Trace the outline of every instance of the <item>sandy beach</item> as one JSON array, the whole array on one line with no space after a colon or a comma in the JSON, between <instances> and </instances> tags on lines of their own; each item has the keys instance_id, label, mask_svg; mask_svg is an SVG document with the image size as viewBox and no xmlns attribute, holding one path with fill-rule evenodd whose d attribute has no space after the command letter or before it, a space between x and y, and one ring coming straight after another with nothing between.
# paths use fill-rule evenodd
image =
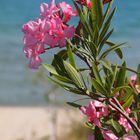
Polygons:
<instances>
[{"instance_id":1,"label":"sandy beach","mask_svg":"<svg viewBox=\"0 0 140 140\"><path fill-rule=\"evenodd\" d=\"M71 124L71 120L75 120L78 121L82 120L83 115L82 117L81 113L75 110L61 108L57 109L50 107L0 107L0 140L54 140L61 136L62 133L66 133L69 131L69 127Z\"/></svg>"}]
</instances>

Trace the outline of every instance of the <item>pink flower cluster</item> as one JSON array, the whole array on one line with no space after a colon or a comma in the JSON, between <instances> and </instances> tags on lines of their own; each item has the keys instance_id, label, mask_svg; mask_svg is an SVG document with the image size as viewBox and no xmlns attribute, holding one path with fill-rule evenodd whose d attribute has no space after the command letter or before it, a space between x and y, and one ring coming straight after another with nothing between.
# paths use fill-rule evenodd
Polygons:
<instances>
[{"instance_id":1,"label":"pink flower cluster","mask_svg":"<svg viewBox=\"0 0 140 140\"><path fill-rule=\"evenodd\" d=\"M102 129L101 123L100 122L100 118L104 116L107 116L108 114L108 107L103 104L103 103L96 101L90 101L89 105L84 107L81 107L81 111L88 117L88 121L91 123L93 124L91 125L98 126L100 128L102 133L105 140L118 140L118 139L113 133L111 130L105 131L107 130ZM94 136L90 136L89 139L90 140L94 140L95 138Z\"/></svg>"},{"instance_id":2,"label":"pink flower cluster","mask_svg":"<svg viewBox=\"0 0 140 140\"><path fill-rule=\"evenodd\" d=\"M42 3L40 7L41 12L40 15L42 16L34 21L30 21L27 23L23 25L22 30L24 33L24 52L29 60L29 66L34 69L36 69L41 65L42 61L40 57L40 54L44 53L46 50L45 45L47 45L51 48L53 48L57 46L60 47L64 47L66 44L66 39L70 39L74 36L75 30L75 28L71 26L70 26L66 23L70 20L71 16L75 16L78 14L77 13L70 5L65 3L66 2L62 2L57 5L55 4L55 0L52 0L52 2L50 5L50 6L46 3Z\"/></svg>"},{"instance_id":3,"label":"pink flower cluster","mask_svg":"<svg viewBox=\"0 0 140 140\"><path fill-rule=\"evenodd\" d=\"M81 113L83 113L88 117L88 121L94 126L98 126L100 129L103 136L105 140L118 140L118 137L111 131L113 130L104 130L101 125L100 120L103 116L104 117L108 116L109 112L108 107L106 106L102 103L98 101L90 101L88 106L84 106L79 109L83 112ZM125 119L121 114L118 120L118 121L120 124L121 125L125 128L126 132L128 133L131 128L131 127L126 119ZM122 139L127 140L131 140L132 137L132 140L136 140L135 137L131 136L126 136ZM94 140L95 138L95 136L94 135L90 135L88 139L89 140ZM128 108L127 107L126 112L129 116L130 112L130 109Z\"/></svg>"},{"instance_id":4,"label":"pink flower cluster","mask_svg":"<svg viewBox=\"0 0 140 140\"><path fill-rule=\"evenodd\" d=\"M98 125L96 126L101 127L100 120L101 117L109 115L108 114L108 107L106 107L103 103L96 101L90 101L89 105L87 106L85 106L81 107L81 111L88 117L88 121L92 123L94 125Z\"/></svg>"}]
</instances>

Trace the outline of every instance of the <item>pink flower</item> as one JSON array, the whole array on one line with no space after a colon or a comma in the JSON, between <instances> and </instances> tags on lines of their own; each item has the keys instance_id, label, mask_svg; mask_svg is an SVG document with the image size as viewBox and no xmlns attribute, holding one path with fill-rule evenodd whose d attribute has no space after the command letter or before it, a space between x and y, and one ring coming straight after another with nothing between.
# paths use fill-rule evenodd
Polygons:
<instances>
[{"instance_id":1,"label":"pink flower","mask_svg":"<svg viewBox=\"0 0 140 140\"><path fill-rule=\"evenodd\" d=\"M140 84L139 86L136 82L137 78L137 75L133 75L130 77L131 83L131 87L133 85L138 93L140 93Z\"/></svg>"},{"instance_id":2,"label":"pink flower","mask_svg":"<svg viewBox=\"0 0 140 140\"><path fill-rule=\"evenodd\" d=\"M66 45L66 41L67 39L71 39L74 35L75 31L75 28L70 26L64 23L67 22L70 18L71 16L75 16L76 14L76 12L72 10L72 7L64 2L60 3L60 5L62 9L62 15L60 9L55 3L55 0L52 0L50 7L48 4L44 3L42 3L40 7L41 11L41 15L42 17L34 21L30 21L27 23L23 25L22 30L24 33L24 40L23 38L24 46L24 52L26 56L29 60L29 65L30 67L35 69L39 67L41 65L42 61L40 57L40 54L44 53L46 49L45 50L44 46L47 45L51 48L58 47L63 47ZM64 15L64 19L63 17Z\"/></svg>"},{"instance_id":3,"label":"pink flower","mask_svg":"<svg viewBox=\"0 0 140 140\"><path fill-rule=\"evenodd\" d=\"M131 127L126 118L124 118L121 114L120 117L118 121L120 124L121 125L125 128L126 132L130 132L128 131L132 128ZM127 114L129 115L130 114L130 110L131 109L127 108L125 109ZM131 119L132 119L132 118L131 117Z\"/></svg>"},{"instance_id":4,"label":"pink flower","mask_svg":"<svg viewBox=\"0 0 140 140\"><path fill-rule=\"evenodd\" d=\"M118 140L118 137L114 135L114 133L110 130L107 131L103 130L102 129L102 133L105 140Z\"/></svg>"},{"instance_id":5,"label":"pink flower","mask_svg":"<svg viewBox=\"0 0 140 140\"><path fill-rule=\"evenodd\" d=\"M60 47L62 47L66 45L66 39L70 39L74 36L75 30L75 28L74 27L66 26L64 28L64 32L63 36L60 37L59 46Z\"/></svg>"},{"instance_id":6,"label":"pink flower","mask_svg":"<svg viewBox=\"0 0 140 140\"><path fill-rule=\"evenodd\" d=\"M136 82L137 76L135 75L133 75L130 77L132 84L135 84Z\"/></svg>"},{"instance_id":7,"label":"pink flower","mask_svg":"<svg viewBox=\"0 0 140 140\"><path fill-rule=\"evenodd\" d=\"M102 127L101 126L98 116L97 118L97 114L95 106L93 102L94 101L90 101L89 105L86 107L81 107L81 111L86 115L87 115L89 122L93 123L93 125L97 125L98 127Z\"/></svg>"},{"instance_id":8,"label":"pink flower","mask_svg":"<svg viewBox=\"0 0 140 140\"><path fill-rule=\"evenodd\" d=\"M46 18L50 18L58 15L59 10L60 11L59 7L56 6L55 1L56 0L52 0L51 4L49 7L47 3L42 3L40 7L41 15L42 16Z\"/></svg>"},{"instance_id":9,"label":"pink flower","mask_svg":"<svg viewBox=\"0 0 140 140\"><path fill-rule=\"evenodd\" d=\"M49 31L47 32L46 33L45 37L44 42L52 48L56 46L63 47L66 45L66 39L70 39L74 36L75 30L75 28L73 27L64 25L61 19L57 17L54 17L56 18L52 18L50 21L51 23L51 27Z\"/></svg>"},{"instance_id":10,"label":"pink flower","mask_svg":"<svg viewBox=\"0 0 140 140\"><path fill-rule=\"evenodd\" d=\"M59 4L63 12L64 19L63 20L64 23L68 22L70 20L71 16L76 16L77 15L77 11L72 9L72 5L71 7L68 3L67 5L66 2L62 2Z\"/></svg>"},{"instance_id":11,"label":"pink flower","mask_svg":"<svg viewBox=\"0 0 140 140\"><path fill-rule=\"evenodd\" d=\"M90 9L92 8L92 4L91 0L86 0L87 7Z\"/></svg>"},{"instance_id":12,"label":"pink flower","mask_svg":"<svg viewBox=\"0 0 140 140\"><path fill-rule=\"evenodd\" d=\"M90 101L89 105L85 107L81 107L81 111L86 115L87 115L89 122L90 122L94 125L98 125L96 126L101 127L100 120L100 118L107 115L108 113L108 109L104 109L106 108L108 107L106 107L101 103L97 101Z\"/></svg>"},{"instance_id":13,"label":"pink flower","mask_svg":"<svg viewBox=\"0 0 140 140\"><path fill-rule=\"evenodd\" d=\"M27 23L23 25L22 30L25 34L24 37L24 45L27 46L33 45L40 42L43 42L45 35L43 28L42 30L42 25L43 21L40 19L35 20L37 21L30 21Z\"/></svg>"},{"instance_id":14,"label":"pink flower","mask_svg":"<svg viewBox=\"0 0 140 140\"><path fill-rule=\"evenodd\" d=\"M122 139L125 140L137 140L137 137L135 136L126 136Z\"/></svg>"},{"instance_id":15,"label":"pink flower","mask_svg":"<svg viewBox=\"0 0 140 140\"><path fill-rule=\"evenodd\" d=\"M38 56L41 54L45 52L45 50L42 44L37 44L34 46L25 46L24 48L24 52L26 55L26 56L29 60L29 67L33 69L39 69L37 68L41 65L42 61L40 57Z\"/></svg>"},{"instance_id":16,"label":"pink flower","mask_svg":"<svg viewBox=\"0 0 140 140\"><path fill-rule=\"evenodd\" d=\"M125 129L127 133L131 128L131 127L127 120L122 116L121 116L118 122L121 124L119 125L122 125Z\"/></svg>"},{"instance_id":17,"label":"pink flower","mask_svg":"<svg viewBox=\"0 0 140 140\"><path fill-rule=\"evenodd\" d=\"M41 54L45 52L44 45L43 41L45 36L45 30L43 28L42 23L45 22L40 19L39 19L35 21L30 21L26 24L24 24L22 29L25 34L24 37L24 52L26 56L29 60L29 67L35 69L36 69L40 66L42 61L40 57L38 56Z\"/></svg>"}]
</instances>

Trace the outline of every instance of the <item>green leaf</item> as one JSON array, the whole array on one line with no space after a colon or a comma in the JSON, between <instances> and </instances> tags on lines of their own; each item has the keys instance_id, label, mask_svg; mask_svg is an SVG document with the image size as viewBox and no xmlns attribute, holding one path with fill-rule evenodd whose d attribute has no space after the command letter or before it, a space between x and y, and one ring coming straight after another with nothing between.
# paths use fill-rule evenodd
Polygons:
<instances>
[{"instance_id":1,"label":"green leaf","mask_svg":"<svg viewBox=\"0 0 140 140\"><path fill-rule=\"evenodd\" d=\"M76 108L80 108L81 106L81 105L71 102L67 102L67 104L71 106Z\"/></svg>"},{"instance_id":2,"label":"green leaf","mask_svg":"<svg viewBox=\"0 0 140 140\"><path fill-rule=\"evenodd\" d=\"M134 112L140 112L140 108L136 108L131 110L132 114Z\"/></svg>"},{"instance_id":3,"label":"green leaf","mask_svg":"<svg viewBox=\"0 0 140 140\"><path fill-rule=\"evenodd\" d=\"M122 69L121 67L117 75L116 83L116 87L124 86L125 79L126 73L126 64L125 61L122 65Z\"/></svg>"},{"instance_id":4,"label":"green leaf","mask_svg":"<svg viewBox=\"0 0 140 140\"><path fill-rule=\"evenodd\" d=\"M93 125L89 122L86 122L84 123L87 128L93 129Z\"/></svg>"},{"instance_id":5,"label":"green leaf","mask_svg":"<svg viewBox=\"0 0 140 140\"><path fill-rule=\"evenodd\" d=\"M93 87L100 93L106 96L108 95L107 91L106 90L97 80L93 78L92 81Z\"/></svg>"},{"instance_id":6,"label":"green leaf","mask_svg":"<svg viewBox=\"0 0 140 140\"><path fill-rule=\"evenodd\" d=\"M51 81L62 87L67 90L70 88L73 88L69 86L68 85L61 82L53 78L49 77L48 77Z\"/></svg>"},{"instance_id":7,"label":"green leaf","mask_svg":"<svg viewBox=\"0 0 140 140\"><path fill-rule=\"evenodd\" d=\"M104 22L103 28L100 34L100 42L103 42L103 38L105 38L105 34L106 35L108 31L113 17L116 10L116 8L114 8L112 12L109 16L105 23Z\"/></svg>"},{"instance_id":8,"label":"green leaf","mask_svg":"<svg viewBox=\"0 0 140 140\"><path fill-rule=\"evenodd\" d=\"M94 75L96 80L101 84L103 84L101 77L99 72L98 67L95 63L96 62L93 62L92 67L93 73Z\"/></svg>"},{"instance_id":9,"label":"green leaf","mask_svg":"<svg viewBox=\"0 0 140 140\"><path fill-rule=\"evenodd\" d=\"M92 14L92 20L93 24L98 25L99 29L101 27L103 18L103 5L102 0L92 0L92 6L91 10Z\"/></svg>"},{"instance_id":10,"label":"green leaf","mask_svg":"<svg viewBox=\"0 0 140 140\"><path fill-rule=\"evenodd\" d=\"M68 40L67 47L67 52L70 64L75 68L76 68L76 66L74 58L71 47L69 43L69 42Z\"/></svg>"},{"instance_id":11,"label":"green leaf","mask_svg":"<svg viewBox=\"0 0 140 140\"><path fill-rule=\"evenodd\" d=\"M44 68L46 69L52 74L58 75L57 71L55 70L54 66L53 66L49 64L43 64Z\"/></svg>"},{"instance_id":12,"label":"green leaf","mask_svg":"<svg viewBox=\"0 0 140 140\"><path fill-rule=\"evenodd\" d=\"M140 74L137 74L137 84L140 84ZM137 68L137 72L140 73L140 63Z\"/></svg>"},{"instance_id":13,"label":"green leaf","mask_svg":"<svg viewBox=\"0 0 140 140\"><path fill-rule=\"evenodd\" d=\"M123 105L124 108L129 108L132 104L134 97L132 93L131 96L129 96Z\"/></svg>"},{"instance_id":14,"label":"green leaf","mask_svg":"<svg viewBox=\"0 0 140 140\"><path fill-rule=\"evenodd\" d=\"M123 58L123 54L120 48L119 48L115 50L115 52L121 60ZM108 41L106 41L106 44L110 46L110 47L115 46L115 43Z\"/></svg>"},{"instance_id":15,"label":"green leaf","mask_svg":"<svg viewBox=\"0 0 140 140\"><path fill-rule=\"evenodd\" d=\"M100 52L98 53L100 53L105 43L112 34L114 30L113 28L112 30L108 32L100 43L98 51Z\"/></svg>"},{"instance_id":16,"label":"green leaf","mask_svg":"<svg viewBox=\"0 0 140 140\"><path fill-rule=\"evenodd\" d=\"M65 49L60 51L56 54L55 55L65 60L68 58L67 51L67 49L66 51ZM52 62L52 65L54 65L55 61L54 59L56 58L54 58Z\"/></svg>"},{"instance_id":17,"label":"green leaf","mask_svg":"<svg viewBox=\"0 0 140 140\"><path fill-rule=\"evenodd\" d=\"M69 76L66 71L64 66L63 61L65 59L61 58L62 57L58 55L54 55L54 59L52 64L55 68L55 69L59 75L64 76L68 78L69 78Z\"/></svg>"},{"instance_id":18,"label":"green leaf","mask_svg":"<svg viewBox=\"0 0 140 140\"><path fill-rule=\"evenodd\" d=\"M82 22L83 27L87 33L88 33L92 36L93 36L91 27L90 26L86 19L85 20L84 14L75 1L76 0L73 0L73 2L77 11L80 18L81 24Z\"/></svg>"},{"instance_id":19,"label":"green leaf","mask_svg":"<svg viewBox=\"0 0 140 140\"><path fill-rule=\"evenodd\" d=\"M111 47L104 52L102 54L100 57L100 59L104 58L112 52L118 49L118 48L125 47L123 45L126 43L122 43Z\"/></svg>"},{"instance_id":20,"label":"green leaf","mask_svg":"<svg viewBox=\"0 0 140 140\"><path fill-rule=\"evenodd\" d=\"M114 85L117 73L118 67L116 64L114 68L112 68L113 72L113 76L111 80L111 87L113 87L113 85Z\"/></svg>"},{"instance_id":21,"label":"green leaf","mask_svg":"<svg viewBox=\"0 0 140 140\"><path fill-rule=\"evenodd\" d=\"M57 75L53 74L54 77L58 80L62 82L70 84L74 84L73 81L63 76L59 75Z\"/></svg>"},{"instance_id":22,"label":"green leaf","mask_svg":"<svg viewBox=\"0 0 140 140\"><path fill-rule=\"evenodd\" d=\"M93 33L94 39L95 40L93 41L96 47L98 45L99 37L99 28L97 24L94 26L94 32Z\"/></svg>"},{"instance_id":23,"label":"green leaf","mask_svg":"<svg viewBox=\"0 0 140 140\"><path fill-rule=\"evenodd\" d=\"M114 132L115 132L116 135L120 137L124 135L125 132L122 126L116 121L112 119L109 120L105 123L112 126L110 127L112 127Z\"/></svg>"},{"instance_id":24,"label":"green leaf","mask_svg":"<svg viewBox=\"0 0 140 140\"><path fill-rule=\"evenodd\" d=\"M112 5L114 0L113 0L110 2L109 3L104 15L104 21L110 12L112 8Z\"/></svg>"},{"instance_id":25,"label":"green leaf","mask_svg":"<svg viewBox=\"0 0 140 140\"><path fill-rule=\"evenodd\" d=\"M111 66L108 60L104 59L102 59L98 62L100 63L110 71L112 71Z\"/></svg>"},{"instance_id":26,"label":"green leaf","mask_svg":"<svg viewBox=\"0 0 140 140\"><path fill-rule=\"evenodd\" d=\"M111 92L114 85L117 72L117 64L115 67L111 68L107 65L106 67L104 63L103 68L105 75L105 86L106 90L110 93L109 97L110 95L111 97Z\"/></svg>"},{"instance_id":27,"label":"green leaf","mask_svg":"<svg viewBox=\"0 0 140 140\"><path fill-rule=\"evenodd\" d=\"M130 90L132 89L128 86L121 86L119 87L118 87L114 89L113 90L111 94L111 96L115 96L117 92L119 92L121 90Z\"/></svg>"},{"instance_id":28,"label":"green leaf","mask_svg":"<svg viewBox=\"0 0 140 140\"><path fill-rule=\"evenodd\" d=\"M69 92L81 95L85 95L85 91L84 93L81 89L73 88L69 88L68 90Z\"/></svg>"},{"instance_id":29,"label":"green leaf","mask_svg":"<svg viewBox=\"0 0 140 140\"><path fill-rule=\"evenodd\" d=\"M81 80L80 76L77 71L72 65L65 61L64 60L64 65L67 72L67 73L71 79L72 81L73 79L73 81L76 85L78 87L83 89L84 87L84 85Z\"/></svg>"},{"instance_id":30,"label":"green leaf","mask_svg":"<svg viewBox=\"0 0 140 140\"><path fill-rule=\"evenodd\" d=\"M98 126L95 126L95 130L94 134L95 136L95 140L104 140L103 136L101 132L101 131Z\"/></svg>"}]
</instances>

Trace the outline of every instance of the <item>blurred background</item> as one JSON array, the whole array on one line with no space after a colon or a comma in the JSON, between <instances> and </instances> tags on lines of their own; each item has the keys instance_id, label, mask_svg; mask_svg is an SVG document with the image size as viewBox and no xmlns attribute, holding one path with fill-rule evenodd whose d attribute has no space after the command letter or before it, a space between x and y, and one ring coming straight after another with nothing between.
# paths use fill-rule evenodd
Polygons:
<instances>
[{"instance_id":1,"label":"blurred background","mask_svg":"<svg viewBox=\"0 0 140 140\"><path fill-rule=\"evenodd\" d=\"M86 139L87 135L90 132L83 130L85 129L81 127L83 123L75 120L81 120L75 117L76 110L72 111L65 103L67 101L71 101L75 99L79 99L79 97L71 94L67 93L56 85L52 84L47 78L47 74L44 69L36 70L30 70L27 66L27 60L23 53L23 34L21 30L22 25L30 20L34 19L38 16L40 11L39 7L41 2L45 2L50 3L52 0L0 0L0 67L0 135L0 139L5 140L54 140L59 139L63 140L67 139L72 140L78 140L79 134L76 138L72 137L75 136L74 132L80 132L80 134L83 134L83 139ZM124 50L124 55L127 60L127 64L133 68L136 69L138 63L140 63L140 1L138 0L133 1L129 0L124 0L120 1L116 0L117 10L112 26L114 27L115 31L113 35L112 40L119 42L127 42L129 47ZM59 127L61 127L61 130L65 130L66 124L69 125L74 124L78 124L73 128L71 125L72 130L62 137ZM49 50L44 58L45 62L50 62L55 51L53 52ZM68 3L72 4L71 0L64 0ZM77 23L75 20L71 20L71 24ZM68 122L69 118L71 118L72 123ZM114 62L117 60L113 57L112 60ZM78 113L79 116L82 120L82 115ZM60 2L60 0L56 0L56 2ZM48 125L48 122L52 122L52 123ZM68 113L74 115L67 115ZM55 136L59 134L59 137Z\"/></svg>"}]
</instances>

